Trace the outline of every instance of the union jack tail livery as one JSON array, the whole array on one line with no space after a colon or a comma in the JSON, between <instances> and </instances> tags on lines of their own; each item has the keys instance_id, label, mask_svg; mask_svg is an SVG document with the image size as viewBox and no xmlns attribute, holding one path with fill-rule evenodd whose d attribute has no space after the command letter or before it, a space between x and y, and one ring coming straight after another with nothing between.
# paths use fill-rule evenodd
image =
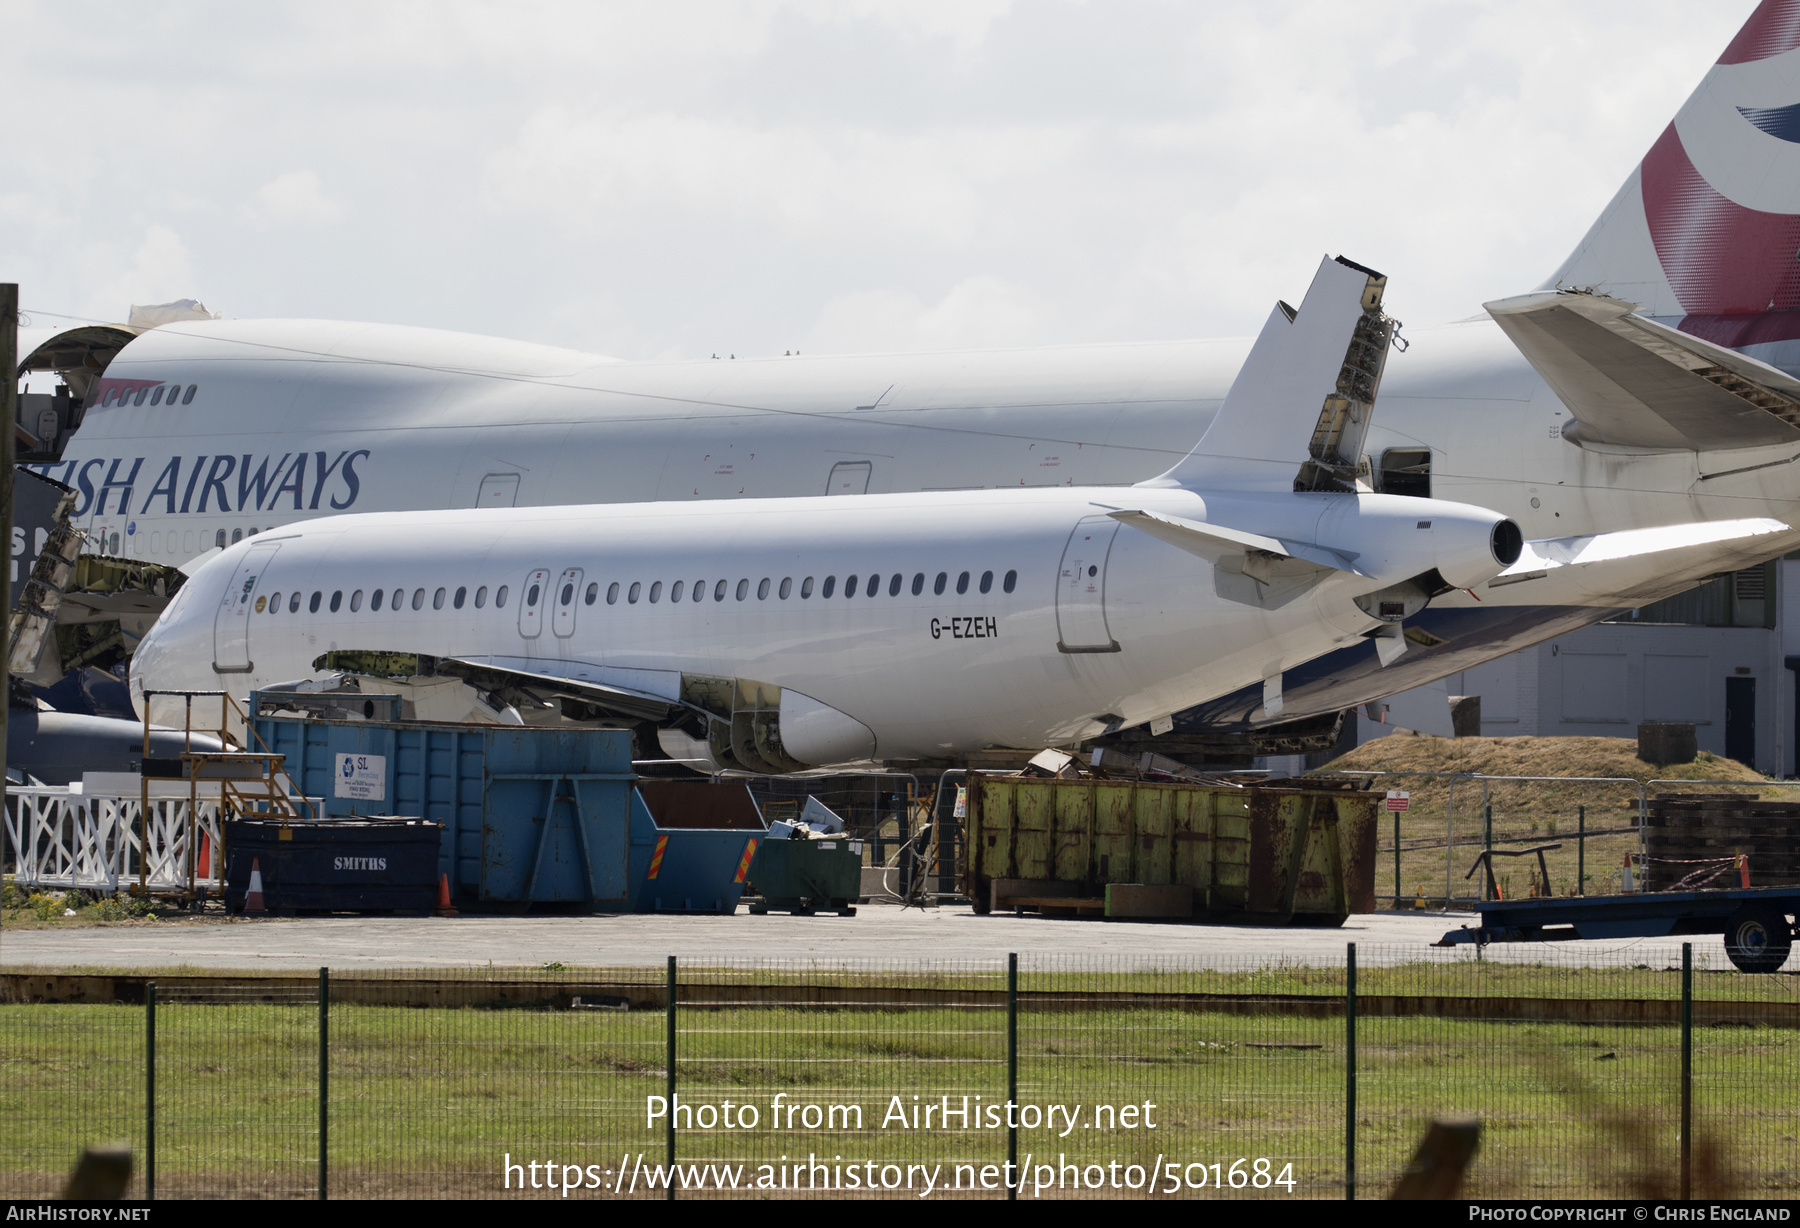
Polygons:
<instances>
[{"instance_id":1,"label":"union jack tail livery","mask_svg":"<svg viewBox=\"0 0 1800 1228\"><path fill-rule=\"evenodd\" d=\"M1644 312L1689 334L1754 357L1791 373L1800 373L1800 0L1764 0L1562 266L1543 287L1587 287L1641 305Z\"/></svg>"}]
</instances>

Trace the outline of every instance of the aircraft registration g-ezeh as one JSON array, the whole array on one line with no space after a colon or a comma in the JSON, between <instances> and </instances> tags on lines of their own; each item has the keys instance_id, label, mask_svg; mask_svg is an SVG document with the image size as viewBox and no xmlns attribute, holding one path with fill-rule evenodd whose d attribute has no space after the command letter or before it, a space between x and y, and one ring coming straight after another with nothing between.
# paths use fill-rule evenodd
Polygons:
<instances>
[{"instance_id":1,"label":"aircraft registration g-ezeh","mask_svg":"<svg viewBox=\"0 0 1800 1228\"><path fill-rule=\"evenodd\" d=\"M76 329L44 344L26 363L66 373L70 395L45 409L41 471L76 488L80 520L103 551L166 566L331 514L850 494L1112 487L1113 498L1171 468L1206 427L1244 363L1249 341L1197 341L978 352L621 363L569 351L406 328L299 321L177 322L136 335ZM1410 688L1800 547L1800 170L1800 4L1771 0L1759 7L1581 242L1537 292L1491 302L1483 316L1409 333L1384 378L1381 421L1365 430L1345 482L1378 495L1445 498L1508 516L1536 546L1505 575L1443 593L1407 616L1399 656L1382 637L1357 638L1285 667L1279 713L1255 683L1208 695L1172 717L1171 753L1191 734L1329 727L1335 712ZM813 520L821 536L866 514L846 504ZM1047 600L1054 573L1017 570ZM480 517L438 516L479 538ZM1256 454L1214 451L1214 461L1253 463ZM538 568L561 572L547 542ZM1129 726L1111 737L1156 742ZM636 520L608 532L649 532ZM717 575L750 572L719 560ZM1285 540L1323 545L1312 531Z\"/></svg>"}]
</instances>

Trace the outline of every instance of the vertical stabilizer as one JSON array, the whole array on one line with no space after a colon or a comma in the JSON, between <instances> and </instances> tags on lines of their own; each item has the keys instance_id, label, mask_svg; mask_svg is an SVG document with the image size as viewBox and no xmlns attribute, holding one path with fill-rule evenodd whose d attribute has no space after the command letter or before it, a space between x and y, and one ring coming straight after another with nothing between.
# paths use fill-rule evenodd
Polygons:
<instances>
[{"instance_id":1,"label":"vertical stabilizer","mask_svg":"<svg viewBox=\"0 0 1800 1228\"><path fill-rule=\"evenodd\" d=\"M1542 287L1587 287L1639 305L1646 313L1719 345L1747 352L1790 371L1796 369L1800 334L1800 0L1764 0L1562 266Z\"/></svg>"},{"instance_id":2,"label":"vertical stabilizer","mask_svg":"<svg viewBox=\"0 0 1800 1228\"><path fill-rule=\"evenodd\" d=\"M1192 452L1170 471L1145 485L1177 485L1210 490L1348 491L1356 489L1356 472L1394 323L1380 311L1386 277L1340 257L1324 259L1298 311L1280 303L1272 312L1209 429Z\"/></svg>"}]
</instances>

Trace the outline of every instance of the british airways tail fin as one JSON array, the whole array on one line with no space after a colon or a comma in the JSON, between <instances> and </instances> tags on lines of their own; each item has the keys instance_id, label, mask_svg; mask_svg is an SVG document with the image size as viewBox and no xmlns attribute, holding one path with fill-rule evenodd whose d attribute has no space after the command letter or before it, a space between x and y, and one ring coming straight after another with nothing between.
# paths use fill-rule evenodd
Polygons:
<instances>
[{"instance_id":1,"label":"british airways tail fin","mask_svg":"<svg viewBox=\"0 0 1800 1228\"><path fill-rule=\"evenodd\" d=\"M1358 465L1394 324L1380 309L1387 278L1340 257L1324 258L1298 311L1281 302L1272 312L1212 423L1194 450L1166 474L1141 485L1217 490L1348 491L1357 489Z\"/></svg>"},{"instance_id":2,"label":"british airways tail fin","mask_svg":"<svg viewBox=\"0 0 1800 1228\"><path fill-rule=\"evenodd\" d=\"M1743 352L1790 372L1800 371L1800 0L1763 0L1592 227L1542 289L1580 287L1638 304L1644 313L1718 345Z\"/></svg>"}]
</instances>

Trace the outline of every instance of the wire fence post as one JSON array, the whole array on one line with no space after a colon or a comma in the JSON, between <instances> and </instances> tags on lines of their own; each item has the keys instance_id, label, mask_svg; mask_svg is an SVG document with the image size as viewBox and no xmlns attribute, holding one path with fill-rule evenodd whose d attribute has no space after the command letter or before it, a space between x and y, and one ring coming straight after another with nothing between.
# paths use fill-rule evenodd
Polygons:
<instances>
[{"instance_id":1,"label":"wire fence post","mask_svg":"<svg viewBox=\"0 0 1800 1228\"><path fill-rule=\"evenodd\" d=\"M666 1200L676 1200L674 1169L676 1140L675 1121L677 1034L677 957L672 955L667 958L666 987L666 1077L665 1096L668 1104L666 1116L665 1137L666 1162L669 1169L669 1177L666 1189Z\"/></svg>"},{"instance_id":2,"label":"wire fence post","mask_svg":"<svg viewBox=\"0 0 1800 1228\"><path fill-rule=\"evenodd\" d=\"M1577 894L1585 896L1585 804L1578 805L1578 855Z\"/></svg>"},{"instance_id":3,"label":"wire fence post","mask_svg":"<svg viewBox=\"0 0 1800 1228\"><path fill-rule=\"evenodd\" d=\"M1451 908L1453 851L1454 847L1454 799L1457 780L1454 776L1449 780L1446 810L1445 881L1444 908L1447 912Z\"/></svg>"},{"instance_id":4,"label":"wire fence post","mask_svg":"<svg viewBox=\"0 0 1800 1228\"><path fill-rule=\"evenodd\" d=\"M328 967L321 966L319 970L318 989L319 1008L318 1031L318 1199L322 1201L328 1198L329 1112L329 1014L330 992Z\"/></svg>"},{"instance_id":5,"label":"wire fence post","mask_svg":"<svg viewBox=\"0 0 1800 1228\"><path fill-rule=\"evenodd\" d=\"M1680 1199L1685 1201L1691 1198L1692 1118L1692 943L1682 943L1681 1005L1680 1026L1681 1031L1680 1118Z\"/></svg>"},{"instance_id":6,"label":"wire fence post","mask_svg":"<svg viewBox=\"0 0 1800 1228\"><path fill-rule=\"evenodd\" d=\"M1345 1049L1346 1081L1345 1138L1346 1200L1356 1200L1356 1140L1355 1127L1357 1107L1357 1062L1356 1041L1357 1019L1357 986L1356 943L1348 942L1346 950L1345 1016L1346 1020Z\"/></svg>"},{"instance_id":7,"label":"wire fence post","mask_svg":"<svg viewBox=\"0 0 1800 1228\"><path fill-rule=\"evenodd\" d=\"M1006 1026L1008 1119L1007 1170L1008 1176L1007 1201L1016 1201L1020 1178L1016 1171L1017 1160L1018 1046L1018 955L1009 952L1007 976L1007 1022Z\"/></svg>"},{"instance_id":8,"label":"wire fence post","mask_svg":"<svg viewBox=\"0 0 1800 1228\"><path fill-rule=\"evenodd\" d=\"M1394 894L1396 911L1400 908L1402 887L1401 846L1401 812L1396 809L1393 813L1394 843Z\"/></svg>"},{"instance_id":9,"label":"wire fence post","mask_svg":"<svg viewBox=\"0 0 1800 1228\"><path fill-rule=\"evenodd\" d=\"M1490 883L1494 883L1493 864L1491 855L1493 843L1492 836L1492 805L1484 805L1484 840L1483 847L1488 856L1487 865L1487 875L1483 882L1482 891L1482 900L1492 900L1498 887L1490 887Z\"/></svg>"},{"instance_id":10,"label":"wire fence post","mask_svg":"<svg viewBox=\"0 0 1800 1228\"><path fill-rule=\"evenodd\" d=\"M147 1201L155 1199L156 1151L155 1089L156 1083L155 1061L156 1047L156 983L150 980L145 987L145 1050L146 1054L145 1121L145 1197Z\"/></svg>"}]
</instances>

